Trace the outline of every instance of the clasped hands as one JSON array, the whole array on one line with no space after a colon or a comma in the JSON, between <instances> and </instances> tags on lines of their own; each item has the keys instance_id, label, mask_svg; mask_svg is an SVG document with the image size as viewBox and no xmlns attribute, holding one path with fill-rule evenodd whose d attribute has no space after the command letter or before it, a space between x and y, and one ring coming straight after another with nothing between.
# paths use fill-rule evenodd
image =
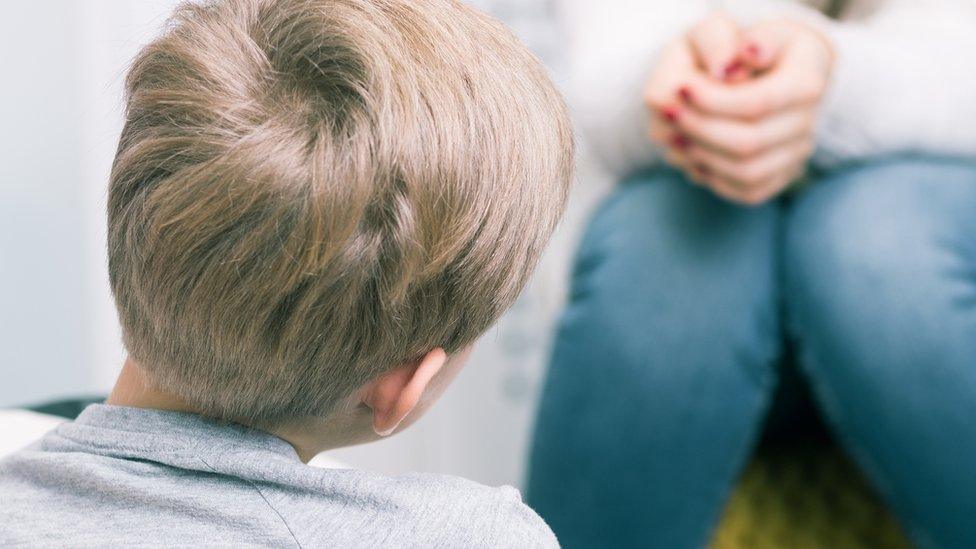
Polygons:
<instances>
[{"instance_id":1,"label":"clasped hands","mask_svg":"<svg viewBox=\"0 0 976 549\"><path fill-rule=\"evenodd\" d=\"M713 13L664 49L645 89L644 100L650 111L650 138L666 151L666 161L685 172L692 182L706 187L725 200L747 205L761 204L777 196L801 176L814 149L814 129L817 111L829 82L834 56L829 40L811 27L793 20L776 19L743 28L725 15Z\"/></svg>"}]
</instances>

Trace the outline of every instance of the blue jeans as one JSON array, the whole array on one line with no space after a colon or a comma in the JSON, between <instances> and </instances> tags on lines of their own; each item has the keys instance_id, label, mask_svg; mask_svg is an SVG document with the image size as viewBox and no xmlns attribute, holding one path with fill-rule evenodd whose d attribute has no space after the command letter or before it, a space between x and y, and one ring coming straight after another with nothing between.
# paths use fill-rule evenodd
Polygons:
<instances>
[{"instance_id":1,"label":"blue jeans","mask_svg":"<svg viewBox=\"0 0 976 549\"><path fill-rule=\"evenodd\" d=\"M726 500L755 445L775 387L785 337L797 341L800 369L832 431L919 544L940 547L976 547L976 165L964 161L905 157L828 172L796 196L753 209L726 204L667 170L644 173L622 184L596 214L581 245L573 275L570 302L562 318L540 407L530 464L527 498L567 547L698 547L706 544Z\"/></svg>"}]
</instances>

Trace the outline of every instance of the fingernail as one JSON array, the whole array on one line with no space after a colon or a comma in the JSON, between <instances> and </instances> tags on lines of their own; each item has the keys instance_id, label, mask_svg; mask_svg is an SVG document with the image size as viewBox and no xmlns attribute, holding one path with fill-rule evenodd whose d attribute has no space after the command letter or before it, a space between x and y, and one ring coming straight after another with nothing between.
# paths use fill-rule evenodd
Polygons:
<instances>
[{"instance_id":1,"label":"fingernail","mask_svg":"<svg viewBox=\"0 0 976 549\"><path fill-rule=\"evenodd\" d=\"M727 79L731 77L735 72L743 67L742 60L736 59L728 64L723 71L723 77Z\"/></svg>"},{"instance_id":2,"label":"fingernail","mask_svg":"<svg viewBox=\"0 0 976 549\"><path fill-rule=\"evenodd\" d=\"M670 141L673 147L683 150L688 149L692 144L689 138L684 135L680 134L675 134Z\"/></svg>"},{"instance_id":3,"label":"fingernail","mask_svg":"<svg viewBox=\"0 0 976 549\"><path fill-rule=\"evenodd\" d=\"M661 118L662 117L670 123L676 123L679 118L679 113L677 109L673 107L666 107L659 110Z\"/></svg>"},{"instance_id":4,"label":"fingernail","mask_svg":"<svg viewBox=\"0 0 976 549\"><path fill-rule=\"evenodd\" d=\"M761 54L761 49L759 45L755 43L751 43L746 46L745 50L748 55L755 59L760 58Z\"/></svg>"},{"instance_id":5,"label":"fingernail","mask_svg":"<svg viewBox=\"0 0 976 549\"><path fill-rule=\"evenodd\" d=\"M681 86L678 91L680 98L686 102L691 102L693 99L693 94L689 86Z\"/></svg>"}]
</instances>

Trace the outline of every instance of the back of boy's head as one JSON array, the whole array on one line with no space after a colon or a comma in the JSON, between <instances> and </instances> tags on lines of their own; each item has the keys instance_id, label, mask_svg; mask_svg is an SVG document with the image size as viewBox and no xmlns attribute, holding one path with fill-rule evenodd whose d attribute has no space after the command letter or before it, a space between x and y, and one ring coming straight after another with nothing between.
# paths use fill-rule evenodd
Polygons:
<instances>
[{"instance_id":1,"label":"back of boy's head","mask_svg":"<svg viewBox=\"0 0 976 549\"><path fill-rule=\"evenodd\" d=\"M475 341L512 302L527 280L564 207L573 161L571 130L562 101L537 61L499 23L456 0L230 0L180 6L163 35L140 52L128 75L126 120L111 178L108 215L110 276L127 348L158 388L174 393L207 415L271 425L311 416L322 417L364 383L439 346L452 353Z\"/></svg>"}]
</instances>

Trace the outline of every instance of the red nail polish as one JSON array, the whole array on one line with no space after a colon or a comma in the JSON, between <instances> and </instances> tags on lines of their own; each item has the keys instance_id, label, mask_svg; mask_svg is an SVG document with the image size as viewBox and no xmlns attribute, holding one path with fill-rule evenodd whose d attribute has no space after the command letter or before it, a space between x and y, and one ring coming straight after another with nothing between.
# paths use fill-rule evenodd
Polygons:
<instances>
[{"instance_id":1,"label":"red nail polish","mask_svg":"<svg viewBox=\"0 0 976 549\"><path fill-rule=\"evenodd\" d=\"M683 150L688 149L692 144L689 138L681 134L675 134L670 141L673 147Z\"/></svg>"},{"instance_id":2,"label":"red nail polish","mask_svg":"<svg viewBox=\"0 0 976 549\"><path fill-rule=\"evenodd\" d=\"M726 79L730 77L737 71L743 67L743 63L740 59L736 59L728 64L724 69L723 75Z\"/></svg>"},{"instance_id":3,"label":"red nail polish","mask_svg":"<svg viewBox=\"0 0 976 549\"><path fill-rule=\"evenodd\" d=\"M670 123L676 123L679 118L679 112L677 108L671 107L667 107L660 109L659 115Z\"/></svg>"},{"instance_id":4,"label":"red nail polish","mask_svg":"<svg viewBox=\"0 0 976 549\"><path fill-rule=\"evenodd\" d=\"M691 102L693 99L693 94L691 90L688 86L683 86L679 88L678 93L682 100L686 102Z\"/></svg>"}]
</instances>

